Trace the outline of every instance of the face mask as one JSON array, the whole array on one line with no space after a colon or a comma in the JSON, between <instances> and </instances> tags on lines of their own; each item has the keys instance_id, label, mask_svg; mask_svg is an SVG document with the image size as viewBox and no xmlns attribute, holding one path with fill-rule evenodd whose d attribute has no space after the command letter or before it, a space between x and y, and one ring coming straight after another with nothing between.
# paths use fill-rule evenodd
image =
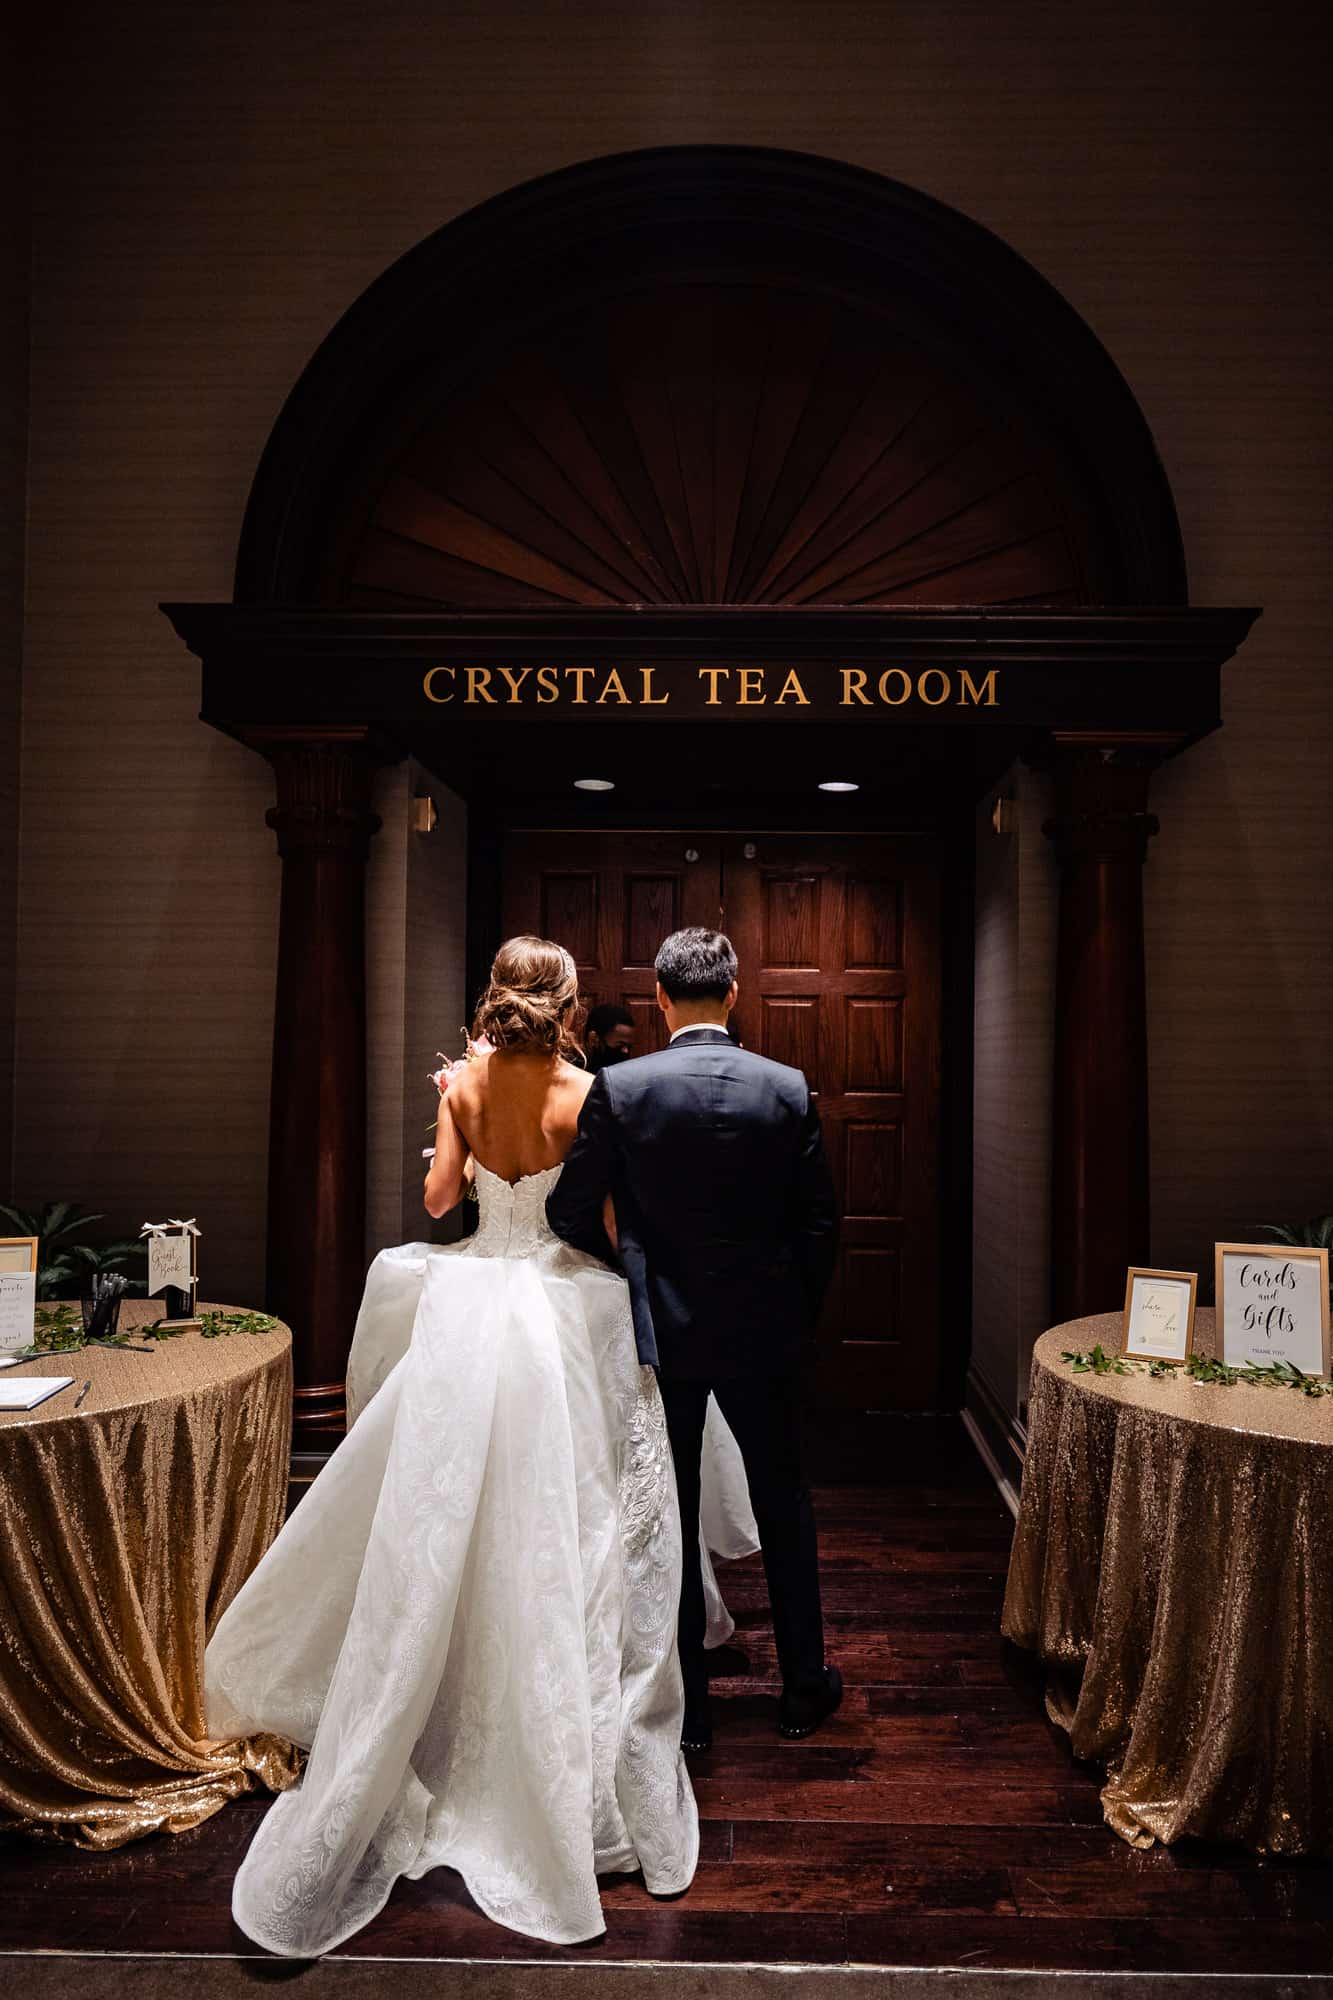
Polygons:
<instances>
[{"instance_id":1,"label":"face mask","mask_svg":"<svg viewBox=\"0 0 1333 2000\"><path fill-rule=\"evenodd\" d=\"M631 1051L626 1048L610 1045L591 1050L588 1056L589 1065L594 1071L616 1064L629 1058Z\"/></svg>"}]
</instances>

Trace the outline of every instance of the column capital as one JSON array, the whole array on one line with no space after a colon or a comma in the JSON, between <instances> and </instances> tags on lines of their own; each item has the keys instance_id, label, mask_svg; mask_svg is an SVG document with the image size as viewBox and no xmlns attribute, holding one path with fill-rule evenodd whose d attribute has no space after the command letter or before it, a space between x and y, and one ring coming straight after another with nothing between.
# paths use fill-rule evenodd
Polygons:
<instances>
[{"instance_id":1,"label":"column capital","mask_svg":"<svg viewBox=\"0 0 1333 2000\"><path fill-rule=\"evenodd\" d=\"M1029 755L1028 761L1054 778L1055 810L1042 829L1053 842L1063 868L1091 862L1144 864L1148 842L1159 830L1159 820L1147 808L1152 773L1181 744L1178 737L1143 733L1113 736L1090 732L1054 732Z\"/></svg>"},{"instance_id":2,"label":"column capital","mask_svg":"<svg viewBox=\"0 0 1333 2000\"><path fill-rule=\"evenodd\" d=\"M244 740L266 757L274 768L278 802L266 813L266 822L276 833L279 853L285 859L306 855L363 863L368 859L370 841L382 822L371 809L372 779L377 766L393 759L366 728L312 730L273 728L249 731Z\"/></svg>"}]
</instances>

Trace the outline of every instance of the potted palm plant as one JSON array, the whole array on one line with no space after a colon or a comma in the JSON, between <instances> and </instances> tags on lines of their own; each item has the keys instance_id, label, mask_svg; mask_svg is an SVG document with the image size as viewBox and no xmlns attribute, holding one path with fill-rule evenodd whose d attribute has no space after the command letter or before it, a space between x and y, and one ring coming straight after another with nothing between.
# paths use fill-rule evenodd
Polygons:
<instances>
[{"instance_id":1,"label":"potted palm plant","mask_svg":"<svg viewBox=\"0 0 1333 2000\"><path fill-rule=\"evenodd\" d=\"M1292 1247L1323 1248L1329 1251L1330 1298L1333 1302L1333 1213L1297 1225L1277 1224L1264 1224L1258 1226L1274 1242Z\"/></svg>"},{"instance_id":2,"label":"potted palm plant","mask_svg":"<svg viewBox=\"0 0 1333 2000\"><path fill-rule=\"evenodd\" d=\"M84 1231L106 1219L103 1213L89 1211L72 1201L49 1202L38 1212L28 1212L7 1204L0 1204L0 1216L12 1225L15 1235L38 1237L38 1264L36 1294L38 1301L51 1301L81 1293L89 1278L119 1271L127 1275L126 1291L141 1291L146 1280L141 1267L146 1259L145 1245L137 1240L92 1244L85 1240Z\"/></svg>"}]
</instances>

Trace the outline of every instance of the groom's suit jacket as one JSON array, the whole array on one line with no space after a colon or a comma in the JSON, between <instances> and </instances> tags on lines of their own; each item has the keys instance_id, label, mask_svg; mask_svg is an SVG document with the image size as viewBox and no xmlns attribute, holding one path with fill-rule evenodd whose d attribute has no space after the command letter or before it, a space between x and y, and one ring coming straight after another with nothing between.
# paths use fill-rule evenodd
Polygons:
<instances>
[{"instance_id":1,"label":"groom's suit jacket","mask_svg":"<svg viewBox=\"0 0 1333 2000\"><path fill-rule=\"evenodd\" d=\"M617 1261L601 1222L604 1196L613 1196L619 1240L619 1262L630 1288L639 1357L672 1378L712 1380L790 1371L817 1318L836 1255L838 1211L818 1118L803 1074L736 1047L723 1029L690 1031L656 1054L600 1071L583 1105L577 1138L547 1205L547 1219L559 1237L609 1262Z\"/></svg>"}]
</instances>

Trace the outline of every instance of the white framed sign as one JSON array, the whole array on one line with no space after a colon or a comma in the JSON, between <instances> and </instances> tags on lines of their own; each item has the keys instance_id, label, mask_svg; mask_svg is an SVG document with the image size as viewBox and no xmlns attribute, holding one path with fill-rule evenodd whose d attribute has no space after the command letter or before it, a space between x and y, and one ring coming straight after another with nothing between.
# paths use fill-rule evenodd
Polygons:
<instances>
[{"instance_id":1,"label":"white framed sign","mask_svg":"<svg viewBox=\"0 0 1333 2000\"><path fill-rule=\"evenodd\" d=\"M1121 1346L1121 1354L1182 1365L1191 1355L1198 1279L1196 1273L1133 1267L1128 1271Z\"/></svg>"},{"instance_id":2,"label":"white framed sign","mask_svg":"<svg viewBox=\"0 0 1333 2000\"><path fill-rule=\"evenodd\" d=\"M1330 1365L1329 1257L1326 1248L1220 1243L1215 1246L1217 1335L1220 1356L1227 1365L1262 1365L1285 1361L1307 1374L1328 1376Z\"/></svg>"},{"instance_id":3,"label":"white framed sign","mask_svg":"<svg viewBox=\"0 0 1333 2000\"><path fill-rule=\"evenodd\" d=\"M35 1315L38 1241L36 1237L0 1238L0 1356L12 1355L32 1345L35 1337Z\"/></svg>"}]
</instances>

